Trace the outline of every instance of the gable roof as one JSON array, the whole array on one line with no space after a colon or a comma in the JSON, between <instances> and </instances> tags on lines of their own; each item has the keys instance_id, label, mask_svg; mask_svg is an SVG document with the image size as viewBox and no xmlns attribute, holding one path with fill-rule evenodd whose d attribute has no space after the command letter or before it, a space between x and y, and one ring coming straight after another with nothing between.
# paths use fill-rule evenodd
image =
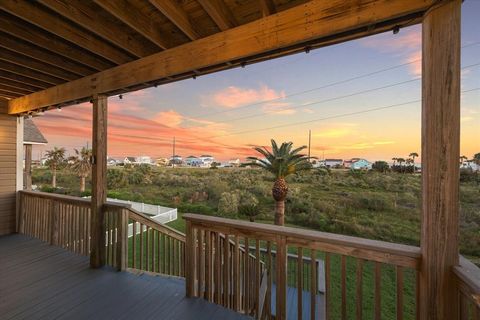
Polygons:
<instances>
[{"instance_id":1,"label":"gable roof","mask_svg":"<svg viewBox=\"0 0 480 320\"><path fill-rule=\"evenodd\" d=\"M24 134L23 143L26 144L47 144L48 142L35 124L32 119L25 119L24 122Z\"/></svg>"}]
</instances>

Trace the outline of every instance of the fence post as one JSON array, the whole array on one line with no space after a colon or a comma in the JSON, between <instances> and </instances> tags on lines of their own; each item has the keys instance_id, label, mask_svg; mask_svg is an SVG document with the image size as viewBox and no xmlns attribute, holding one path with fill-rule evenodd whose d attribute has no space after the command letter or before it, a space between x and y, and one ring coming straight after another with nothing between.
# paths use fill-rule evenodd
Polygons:
<instances>
[{"instance_id":1,"label":"fence post","mask_svg":"<svg viewBox=\"0 0 480 320\"><path fill-rule=\"evenodd\" d=\"M287 288L286 284L287 278L287 250L286 237L279 235L276 238L277 245L276 256L276 319L281 320L286 319L286 290Z\"/></svg>"},{"instance_id":2,"label":"fence post","mask_svg":"<svg viewBox=\"0 0 480 320\"><path fill-rule=\"evenodd\" d=\"M117 257L116 266L118 271L123 271L127 269L128 265L128 211L122 208L115 213L120 215L117 220L118 221L117 230L117 245L116 250L117 248L116 259Z\"/></svg>"}]
</instances>

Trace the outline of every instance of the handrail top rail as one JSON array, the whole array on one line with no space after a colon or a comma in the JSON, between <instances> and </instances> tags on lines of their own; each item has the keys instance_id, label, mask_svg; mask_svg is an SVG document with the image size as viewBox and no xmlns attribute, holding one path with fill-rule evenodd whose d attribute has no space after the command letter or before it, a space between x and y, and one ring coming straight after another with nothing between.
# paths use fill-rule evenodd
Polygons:
<instances>
[{"instance_id":1,"label":"handrail top rail","mask_svg":"<svg viewBox=\"0 0 480 320\"><path fill-rule=\"evenodd\" d=\"M33 196L41 198L45 198L69 202L78 202L84 204L90 204L92 200L74 196L60 194L45 192L37 191L19 190L18 192L22 194Z\"/></svg>"},{"instance_id":2,"label":"handrail top rail","mask_svg":"<svg viewBox=\"0 0 480 320\"><path fill-rule=\"evenodd\" d=\"M201 224L211 224L215 226L244 230L248 233L254 232L259 233L273 235L279 235L299 239L324 243L329 244L373 251L419 259L421 258L421 251L419 247L394 243L329 233L312 230L289 227L263 224L239 220L195 214L184 214L183 218L188 221Z\"/></svg>"},{"instance_id":3,"label":"handrail top rail","mask_svg":"<svg viewBox=\"0 0 480 320\"><path fill-rule=\"evenodd\" d=\"M141 219L141 221L134 221L137 222L142 223L151 227L156 228L160 231L172 236L178 240L185 242L186 236L185 234L173 228L166 225L160 223L154 220L149 216L134 209L128 206L123 208L127 210L136 217ZM110 203L105 204L108 206L116 206L116 203Z\"/></svg>"},{"instance_id":4,"label":"handrail top rail","mask_svg":"<svg viewBox=\"0 0 480 320\"><path fill-rule=\"evenodd\" d=\"M480 295L480 268L476 266L473 262L460 255L459 260L459 265L454 267L453 270L454 274L474 292L475 294Z\"/></svg>"}]
</instances>

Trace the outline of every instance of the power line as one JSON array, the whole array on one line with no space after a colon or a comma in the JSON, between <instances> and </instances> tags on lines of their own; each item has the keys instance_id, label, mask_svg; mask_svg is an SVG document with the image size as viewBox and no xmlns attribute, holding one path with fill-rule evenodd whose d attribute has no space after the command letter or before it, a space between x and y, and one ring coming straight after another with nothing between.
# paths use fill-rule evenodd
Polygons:
<instances>
[{"instance_id":1,"label":"power line","mask_svg":"<svg viewBox=\"0 0 480 320\"><path fill-rule=\"evenodd\" d=\"M381 90L405 84L421 80L421 77L408 80L394 83L382 86L364 90L358 91L348 94L326 99L316 101L304 104L294 106L290 106L285 110L293 110L306 107L334 101L355 96L367 93ZM222 121L216 122L214 124L222 124L229 123L241 120L249 119L259 117L269 113L262 110L262 112L244 116ZM461 68L462 70L478 66L480 66L480 63L475 63ZM208 124L202 124L204 125L199 125L187 127L181 127L185 129L190 128L198 128L210 125Z\"/></svg>"},{"instance_id":2,"label":"power line","mask_svg":"<svg viewBox=\"0 0 480 320\"><path fill-rule=\"evenodd\" d=\"M223 135L218 136L206 137L209 138L216 138L234 135L236 135L254 132L266 131L281 128L287 127L316 122L333 119L362 114L382 110L393 108L420 102L423 100L419 99L401 103L384 106L353 112L340 114L327 117L313 119L311 120L292 123L263 128L241 131L231 133ZM466 93L474 91L480 90L480 87L462 91L461 93Z\"/></svg>"},{"instance_id":3,"label":"power line","mask_svg":"<svg viewBox=\"0 0 480 320\"><path fill-rule=\"evenodd\" d=\"M199 115L195 115L192 117L200 118L202 119L209 116L214 115L231 112L255 106L288 98L304 94L323 89L357 80L388 71L396 69L412 64L416 63L421 61L421 59L417 59L408 62L381 69L368 73L363 74L349 78L327 84L317 87L302 91L292 93L284 96L245 105L232 109L223 110ZM480 44L480 41L465 45L461 48L467 48L476 45Z\"/></svg>"}]
</instances>

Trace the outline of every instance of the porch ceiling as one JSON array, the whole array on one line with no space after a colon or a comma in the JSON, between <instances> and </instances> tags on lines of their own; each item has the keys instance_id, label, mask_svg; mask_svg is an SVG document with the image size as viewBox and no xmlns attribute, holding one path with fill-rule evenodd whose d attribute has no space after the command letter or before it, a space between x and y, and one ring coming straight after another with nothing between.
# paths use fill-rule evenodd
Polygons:
<instances>
[{"instance_id":1,"label":"porch ceiling","mask_svg":"<svg viewBox=\"0 0 480 320\"><path fill-rule=\"evenodd\" d=\"M38 109L87 101L95 94L113 95L226 69L316 47L332 44L419 22L435 0L331 0L248 0L244 1L226 0L134 0L109 1L105 0L84 1L80 0L2 0L0 6L0 99L9 99L9 114L22 113Z\"/></svg>"}]
</instances>

